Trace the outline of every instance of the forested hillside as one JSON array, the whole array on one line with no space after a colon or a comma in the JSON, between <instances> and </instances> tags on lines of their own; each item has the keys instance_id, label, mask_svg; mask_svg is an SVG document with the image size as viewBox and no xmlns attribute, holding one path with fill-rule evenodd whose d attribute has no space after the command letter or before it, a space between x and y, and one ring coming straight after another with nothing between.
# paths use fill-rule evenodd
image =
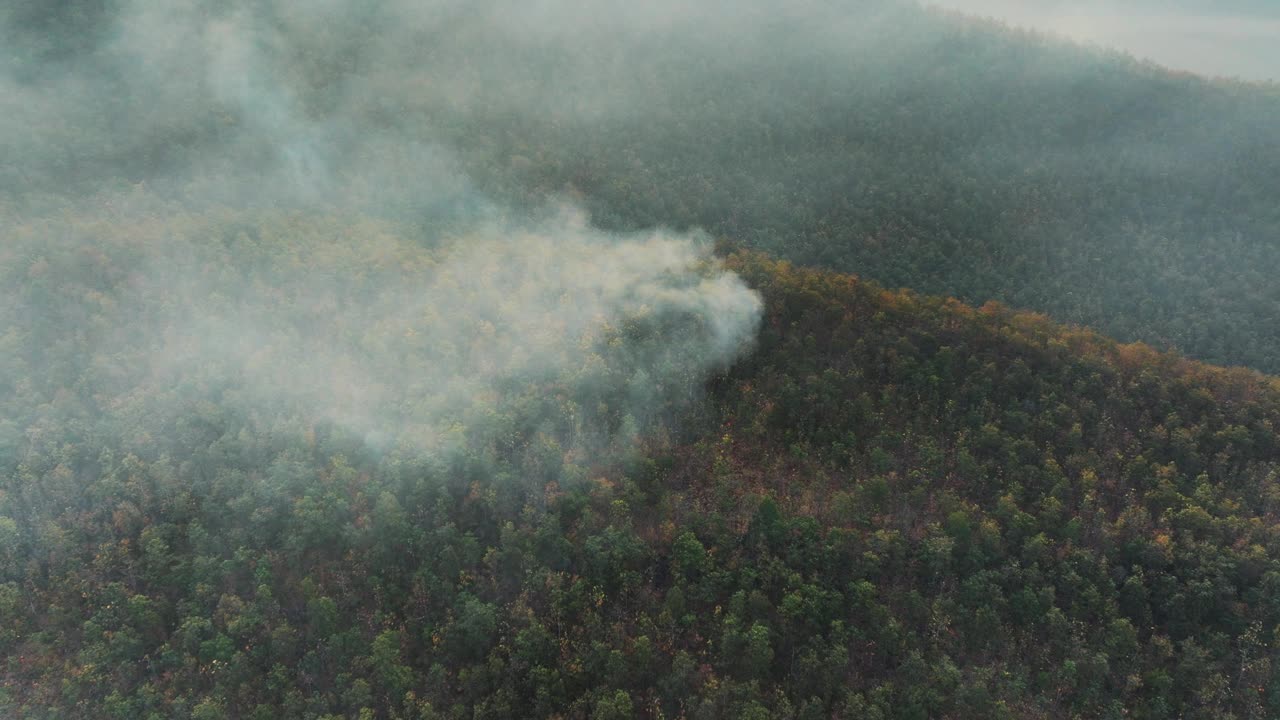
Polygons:
<instances>
[{"instance_id":1,"label":"forested hillside","mask_svg":"<svg viewBox=\"0 0 1280 720\"><path fill-rule=\"evenodd\" d=\"M83 226L101 241L4 264L30 321L9 322L4 482L0 489L0 653L4 658L0 708L9 717L791 718L1266 717L1280 709L1275 651L1280 623L1280 537L1277 533L1280 391L1275 381L1243 370L1221 370L991 305L980 309L737 253L726 264L762 293L765 309L755 351L696 392L701 365L689 358L709 328L694 312L636 313L583 352L557 361L562 370L476 397L446 423L464 435L442 446L419 423L440 413L432 389L405 386L397 423L420 428L382 439L357 421L320 412L305 394L254 398L256 370L322 316L335 325L330 343L358 333L363 347L405 350L417 324L378 326L336 307L418 267L451 268L447 253L395 243L394 227L285 219L206 218L158 228ZM217 283L249 267L281 314L266 343L243 363L233 352L158 368L144 357L191 343L176 325L155 336L131 334L111 314L137 293L160 292L129 272L148 243L182 243L210 248L179 264L199 273L178 287L210 303L227 302ZM674 334L690 339L648 364L670 391L638 421L626 367ZM291 298L289 278L301 269L310 277L343 271L333 289ZM61 338L39 362L22 360L20 348L41 344L40 332ZM174 307L176 299L155 296L151 308ZM427 355L439 364L463 347Z\"/></svg>"}]
</instances>

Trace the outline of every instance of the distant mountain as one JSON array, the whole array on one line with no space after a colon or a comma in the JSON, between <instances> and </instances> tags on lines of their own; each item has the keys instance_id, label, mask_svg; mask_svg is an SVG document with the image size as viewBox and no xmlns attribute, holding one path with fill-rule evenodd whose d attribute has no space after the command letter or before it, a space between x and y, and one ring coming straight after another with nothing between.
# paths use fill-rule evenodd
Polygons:
<instances>
[{"instance_id":1,"label":"distant mountain","mask_svg":"<svg viewBox=\"0 0 1280 720\"><path fill-rule=\"evenodd\" d=\"M234 203L345 203L353 193L397 216L438 223L440 187L455 181L428 171L443 156L491 199L540 204L549 196L576 199L607 227L693 226L787 258L978 303L993 299L1212 361L1280 372L1280 215L1280 88L1206 80L982 21L883 0L723 3L535 3L435 3L433 12L415 12L402 3L333 4L317 15L291 1L162 11L145 3L68 2L0 16L12 53L0 59L0 191L15 197L93 193L146 183L155 191ZM263 184L224 181L256 174L275 178Z\"/></svg>"},{"instance_id":2,"label":"distant mountain","mask_svg":"<svg viewBox=\"0 0 1280 720\"><path fill-rule=\"evenodd\" d=\"M800 262L860 273L888 284L980 302L995 299L1216 362L1280 371L1280 291L1270 279L1280 268L1280 88L1214 82L981 22L906 8L840 13L830 10L809 20L759 22L758 35L731 24L696 36L693 21L677 30L614 35L563 59L550 43L492 47L497 63L533 68L558 57L554 72L522 79L519 88L529 97L552 97L546 104L505 103L506 86L462 108L431 108L459 145L473 149L474 171L494 185L531 193L567 192L582 199L600 221L616 226L699 225L737 242ZM481 70L476 87L492 85Z\"/></svg>"}]
</instances>

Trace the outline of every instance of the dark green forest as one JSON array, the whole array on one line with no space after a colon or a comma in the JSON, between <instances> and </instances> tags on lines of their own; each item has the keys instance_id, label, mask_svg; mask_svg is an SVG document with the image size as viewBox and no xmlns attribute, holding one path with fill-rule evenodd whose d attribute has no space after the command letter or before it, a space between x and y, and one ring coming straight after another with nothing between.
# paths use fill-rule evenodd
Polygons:
<instances>
[{"instance_id":1,"label":"dark green forest","mask_svg":"<svg viewBox=\"0 0 1280 720\"><path fill-rule=\"evenodd\" d=\"M0 7L0 716L35 720L640 719L1246 719L1280 717L1280 378L1280 181L1280 88L1168 71L1126 56L907 3L872 0L724 3L408 2L61 0Z\"/></svg>"},{"instance_id":2,"label":"dark green forest","mask_svg":"<svg viewBox=\"0 0 1280 720\"><path fill-rule=\"evenodd\" d=\"M336 423L248 411L214 372L173 388L170 399L153 390L95 409L94 387L134 363L128 346L42 388L39 370L11 389L1 516L4 708L17 717L681 717L1267 717L1280 709L1275 648L1280 641L1280 488L1280 384L1247 370L1222 370L989 304L980 309L736 252L726 264L763 293L765 309L755 352L716 376L695 403L678 397L631 451L581 457L561 450L581 428L526 421L532 403L557 402L543 417L610 416L608 385L580 386L576 368L486 410L501 430L480 433L447 458L401 446L379 449ZM26 298L89 335L128 279L129 253L79 250L48 260L55 283L32 282ZM41 322L8 335L9 346L34 344ZM334 260L346 272L364 270L371 260L344 254ZM662 329L620 328L628 345Z\"/></svg>"}]
</instances>

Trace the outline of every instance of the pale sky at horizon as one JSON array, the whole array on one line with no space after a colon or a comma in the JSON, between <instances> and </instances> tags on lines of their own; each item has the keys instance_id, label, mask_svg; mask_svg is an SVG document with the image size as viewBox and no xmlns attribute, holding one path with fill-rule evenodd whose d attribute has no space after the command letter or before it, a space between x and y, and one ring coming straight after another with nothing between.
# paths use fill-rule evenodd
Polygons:
<instances>
[{"instance_id":1,"label":"pale sky at horizon","mask_svg":"<svg viewBox=\"0 0 1280 720\"><path fill-rule=\"evenodd\" d=\"M1280 0L1273 3L1254 2L1226 10L1210 2L1158 3L1142 1L1121 3L1090 0L1079 2L1048 0L925 0L926 4L1000 20L1008 24L1050 32L1078 42L1114 48L1174 69L1205 75L1235 77L1255 81L1280 81Z\"/></svg>"}]
</instances>

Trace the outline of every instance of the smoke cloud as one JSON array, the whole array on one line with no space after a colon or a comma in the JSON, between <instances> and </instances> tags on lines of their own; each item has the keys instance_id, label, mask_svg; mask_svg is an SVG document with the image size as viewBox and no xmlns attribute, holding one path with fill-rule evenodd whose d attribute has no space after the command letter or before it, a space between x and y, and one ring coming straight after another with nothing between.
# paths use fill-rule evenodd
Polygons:
<instances>
[{"instance_id":1,"label":"smoke cloud","mask_svg":"<svg viewBox=\"0 0 1280 720\"><path fill-rule=\"evenodd\" d=\"M433 62L433 39L467 33L446 4L155 2L81 3L70 1L0 16L3 37L18 50L0 62L0 150L0 210L8 236L0 256L0 276L10 279L0 301L13 355L2 397L12 422L0 442L9 462L19 462L22 443L41 443L40 418L53 410L98 421L124 450L155 456L178 450L172 436L231 412L260 428L303 433L316 421L333 422L378 451L449 454L466 450L546 469L548 454L585 460L623 450L696 395L703 382L749 348L761 310L759 297L713 259L710 238L696 232L604 233L568 200L514 208L478 188L459 161L461 149L429 114L478 96L454 57ZM420 66L456 83L434 83L421 77Z\"/></svg>"}]
</instances>

